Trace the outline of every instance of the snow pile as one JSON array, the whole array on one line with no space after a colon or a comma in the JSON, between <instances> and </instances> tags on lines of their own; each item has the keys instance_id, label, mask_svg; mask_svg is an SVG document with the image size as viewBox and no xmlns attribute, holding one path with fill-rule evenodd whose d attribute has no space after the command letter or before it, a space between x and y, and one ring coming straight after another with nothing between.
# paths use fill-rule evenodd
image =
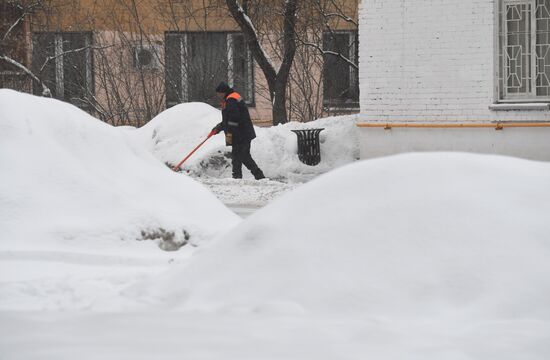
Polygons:
<instances>
[{"instance_id":1,"label":"snow pile","mask_svg":"<svg viewBox=\"0 0 550 360\"><path fill-rule=\"evenodd\" d=\"M323 176L287 194L251 216L227 235L203 249L187 264L175 269L152 282L147 282L128 290L126 296L153 304L187 310L296 315L337 314L383 322L371 334L387 343L387 347L374 346L390 359L399 358L391 348L395 343L404 342L398 352L405 348L426 347L433 339L436 348L424 358L418 350L414 358L453 359L468 359L464 352L473 344L487 353L472 358L513 358L522 354L530 354L528 358L541 359L550 354L547 341L550 337L550 220L550 164L495 156L441 153L403 155L357 163ZM492 343L492 339L516 338L515 343L503 345ZM414 330L415 345L399 338Z\"/></svg>"},{"instance_id":2,"label":"snow pile","mask_svg":"<svg viewBox=\"0 0 550 360\"><path fill-rule=\"evenodd\" d=\"M266 175L270 178L293 182L302 182L310 180L317 176L359 159L359 142L354 116L337 116L317 120L306 123L293 122L269 128L260 128L256 130L258 136L252 147L252 153ZM297 153L298 147L296 134L291 130L312 129L314 128L324 128L319 137L321 153L321 163L315 166L309 166L302 163L299 159Z\"/></svg>"},{"instance_id":3,"label":"snow pile","mask_svg":"<svg viewBox=\"0 0 550 360\"><path fill-rule=\"evenodd\" d=\"M316 120L308 123L299 123L295 122L268 128L255 127L257 137L252 143L252 155L267 177L278 180L301 182L356 160L360 155L354 116L341 116ZM207 104L201 103L184 103L166 110L153 119L143 127L131 132L145 148L148 148L162 163L176 164L208 135L211 129L221 121L221 112ZM209 176L219 178L231 178L231 170L230 147L225 146L223 133L208 140L182 167L193 176ZM297 153L297 138L292 129L326 128L320 135L322 163L317 166L308 166L299 161ZM245 170L242 174L250 177L250 173Z\"/></svg>"},{"instance_id":4,"label":"snow pile","mask_svg":"<svg viewBox=\"0 0 550 360\"><path fill-rule=\"evenodd\" d=\"M152 239L168 250L172 250L187 242L195 243L214 236L236 224L239 220L207 190L188 177L175 174L128 138L126 131L105 124L73 106L56 100L41 98L8 90L0 90L0 172L2 176L0 187L0 250L84 250L113 252L115 243L124 250L139 247L144 253L150 250L151 241L125 243L119 240Z\"/></svg>"},{"instance_id":5,"label":"snow pile","mask_svg":"<svg viewBox=\"0 0 550 360\"><path fill-rule=\"evenodd\" d=\"M142 127L131 132L145 148L149 150L155 157L165 163L173 165L178 164L182 158L204 140L213 127L221 121L221 112L213 107L205 103L192 102L177 105L162 112ZM225 148L224 137L220 135L209 139L185 164L185 169L201 169L200 163L206 158L213 157Z\"/></svg>"}]
</instances>

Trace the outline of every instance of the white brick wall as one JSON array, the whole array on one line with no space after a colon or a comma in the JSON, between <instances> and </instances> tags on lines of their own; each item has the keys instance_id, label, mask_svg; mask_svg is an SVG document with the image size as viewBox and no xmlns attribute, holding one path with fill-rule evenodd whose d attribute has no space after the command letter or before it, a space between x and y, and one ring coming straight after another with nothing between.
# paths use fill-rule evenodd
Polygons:
<instances>
[{"instance_id":1,"label":"white brick wall","mask_svg":"<svg viewBox=\"0 0 550 360\"><path fill-rule=\"evenodd\" d=\"M550 120L550 110L497 111L489 110L488 106L495 102L494 83L494 53L495 0L362 0L360 7L360 48L359 52L361 104L360 121L459 121L463 122L494 121Z\"/></svg>"}]
</instances>

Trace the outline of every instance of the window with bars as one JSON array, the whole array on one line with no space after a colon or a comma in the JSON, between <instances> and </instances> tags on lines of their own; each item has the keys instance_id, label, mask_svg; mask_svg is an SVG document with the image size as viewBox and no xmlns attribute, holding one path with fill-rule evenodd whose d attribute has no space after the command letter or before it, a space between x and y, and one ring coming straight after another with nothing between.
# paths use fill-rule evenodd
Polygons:
<instances>
[{"instance_id":1,"label":"window with bars","mask_svg":"<svg viewBox=\"0 0 550 360\"><path fill-rule=\"evenodd\" d=\"M254 104L254 90L252 57L242 33L216 32L167 32L165 36L165 72L166 98L167 108L183 102L197 101L209 103L214 106L219 106L219 101L215 95L215 89L219 82L225 81L243 96L248 105Z\"/></svg>"},{"instance_id":2,"label":"window with bars","mask_svg":"<svg viewBox=\"0 0 550 360\"><path fill-rule=\"evenodd\" d=\"M498 55L499 67L498 86L499 100L504 102L509 101L517 102L526 101L550 101L550 0L500 0L499 5L499 51Z\"/></svg>"},{"instance_id":3,"label":"window with bars","mask_svg":"<svg viewBox=\"0 0 550 360\"><path fill-rule=\"evenodd\" d=\"M325 106L341 108L344 107L355 108L359 106L359 96L358 71L345 60L338 55L339 54L353 63L357 64L358 43L356 31L340 31L336 32L328 32L323 34L323 50L329 52L324 54L323 77L323 102Z\"/></svg>"},{"instance_id":4,"label":"window with bars","mask_svg":"<svg viewBox=\"0 0 550 360\"><path fill-rule=\"evenodd\" d=\"M90 110L90 103L89 99L93 94L93 69L91 45L92 41L92 32L67 32L61 33L45 32L43 33L33 33L33 40L32 65L33 70L52 91L52 96L58 99L66 101L86 110ZM42 93L42 88L34 83L34 93L38 95Z\"/></svg>"}]
</instances>

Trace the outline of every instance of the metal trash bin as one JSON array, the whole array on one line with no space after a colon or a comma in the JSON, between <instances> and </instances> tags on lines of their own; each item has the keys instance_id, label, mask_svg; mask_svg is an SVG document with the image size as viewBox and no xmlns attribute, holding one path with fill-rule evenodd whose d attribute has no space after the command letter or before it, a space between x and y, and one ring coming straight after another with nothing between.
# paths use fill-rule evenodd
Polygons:
<instances>
[{"instance_id":1,"label":"metal trash bin","mask_svg":"<svg viewBox=\"0 0 550 360\"><path fill-rule=\"evenodd\" d=\"M298 147L298 156L301 162L311 166L314 166L320 163L321 159L320 147L319 134L325 128L316 128L318 129L295 130L291 130L297 135Z\"/></svg>"}]
</instances>

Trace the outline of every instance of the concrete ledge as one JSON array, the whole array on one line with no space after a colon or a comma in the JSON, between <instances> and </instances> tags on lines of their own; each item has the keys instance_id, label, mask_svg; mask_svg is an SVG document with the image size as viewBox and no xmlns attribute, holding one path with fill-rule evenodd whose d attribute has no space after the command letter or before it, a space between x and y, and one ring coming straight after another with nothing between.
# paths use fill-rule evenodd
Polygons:
<instances>
[{"instance_id":1,"label":"concrete ledge","mask_svg":"<svg viewBox=\"0 0 550 360\"><path fill-rule=\"evenodd\" d=\"M362 159L372 158L410 152L435 151L454 151L505 155L537 160L550 161L550 120L549 122L501 123L383 123L358 123L360 147L360 154Z\"/></svg>"},{"instance_id":2,"label":"concrete ledge","mask_svg":"<svg viewBox=\"0 0 550 360\"><path fill-rule=\"evenodd\" d=\"M365 122L360 122L355 125L361 128L383 128L388 130L392 128L493 128L497 130L500 130L504 128L525 127L550 127L550 122L506 122L484 123L395 123L391 122L387 123L382 123L374 122L369 123Z\"/></svg>"},{"instance_id":3,"label":"concrete ledge","mask_svg":"<svg viewBox=\"0 0 550 360\"><path fill-rule=\"evenodd\" d=\"M497 104L493 104L489 106L489 109L493 111L502 111L523 110L538 110L542 111L546 110L550 110L550 103L499 103Z\"/></svg>"}]
</instances>

